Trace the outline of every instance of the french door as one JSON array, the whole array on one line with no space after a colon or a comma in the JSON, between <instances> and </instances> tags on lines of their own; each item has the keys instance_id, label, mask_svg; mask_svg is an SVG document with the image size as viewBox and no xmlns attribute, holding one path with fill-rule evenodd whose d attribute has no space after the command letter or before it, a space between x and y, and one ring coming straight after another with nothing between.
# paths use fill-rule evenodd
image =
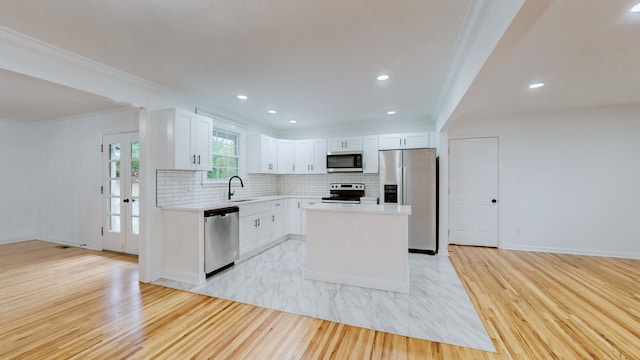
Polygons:
<instances>
[{"instance_id":1,"label":"french door","mask_svg":"<svg viewBox=\"0 0 640 360\"><path fill-rule=\"evenodd\" d=\"M453 244L494 247L498 247L498 197L498 138L475 138L469 139L449 140L449 186L450 228L449 242Z\"/></svg>"},{"instance_id":2,"label":"french door","mask_svg":"<svg viewBox=\"0 0 640 360\"><path fill-rule=\"evenodd\" d=\"M138 241L140 230L140 157L140 145L137 132L109 135L103 135L103 167L105 171L103 193L103 214L102 249L112 251L138 255Z\"/></svg>"}]
</instances>

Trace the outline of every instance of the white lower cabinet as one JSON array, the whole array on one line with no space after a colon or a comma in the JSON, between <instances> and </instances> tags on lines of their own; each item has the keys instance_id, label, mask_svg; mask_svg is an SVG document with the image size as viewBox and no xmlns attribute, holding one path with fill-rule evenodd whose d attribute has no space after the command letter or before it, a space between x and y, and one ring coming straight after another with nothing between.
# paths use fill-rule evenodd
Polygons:
<instances>
[{"instance_id":1,"label":"white lower cabinet","mask_svg":"<svg viewBox=\"0 0 640 360\"><path fill-rule=\"evenodd\" d=\"M267 242L271 239L271 202L263 202L261 203L240 205L240 219L239 223L240 229L240 252L241 256L252 251Z\"/></svg>"},{"instance_id":2,"label":"white lower cabinet","mask_svg":"<svg viewBox=\"0 0 640 360\"><path fill-rule=\"evenodd\" d=\"M275 200L252 204L244 204L240 205L240 217L239 221L240 233L240 259L244 260L266 249L275 244L287 234L284 227L289 223L285 220L287 208L285 205L286 200Z\"/></svg>"},{"instance_id":3,"label":"white lower cabinet","mask_svg":"<svg viewBox=\"0 0 640 360\"><path fill-rule=\"evenodd\" d=\"M247 253L270 240L270 220L268 213L240 218L240 254Z\"/></svg>"},{"instance_id":4,"label":"white lower cabinet","mask_svg":"<svg viewBox=\"0 0 640 360\"><path fill-rule=\"evenodd\" d=\"M290 199L289 214L289 233L294 234L301 234L301 199Z\"/></svg>"},{"instance_id":5,"label":"white lower cabinet","mask_svg":"<svg viewBox=\"0 0 640 360\"><path fill-rule=\"evenodd\" d=\"M316 205L314 204L320 203L321 200L316 198L303 198L299 199L290 199L290 234L299 234L306 235L306 213L303 209L306 207Z\"/></svg>"},{"instance_id":6,"label":"white lower cabinet","mask_svg":"<svg viewBox=\"0 0 640 360\"><path fill-rule=\"evenodd\" d=\"M285 210L285 200L272 201L271 223L271 240L277 240L285 236L288 233L285 233L285 216L284 218Z\"/></svg>"}]
</instances>

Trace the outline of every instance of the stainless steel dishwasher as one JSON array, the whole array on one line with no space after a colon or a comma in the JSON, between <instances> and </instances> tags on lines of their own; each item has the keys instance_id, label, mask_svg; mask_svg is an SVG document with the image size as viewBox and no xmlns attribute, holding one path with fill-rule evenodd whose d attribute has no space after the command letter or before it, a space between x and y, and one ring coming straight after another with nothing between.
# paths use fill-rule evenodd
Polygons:
<instances>
[{"instance_id":1,"label":"stainless steel dishwasher","mask_svg":"<svg viewBox=\"0 0 640 360\"><path fill-rule=\"evenodd\" d=\"M228 207L219 209L205 210L204 214L205 226L205 245L204 243L205 257L204 265L206 275L208 276L234 265L234 262L239 259L239 207Z\"/></svg>"}]
</instances>

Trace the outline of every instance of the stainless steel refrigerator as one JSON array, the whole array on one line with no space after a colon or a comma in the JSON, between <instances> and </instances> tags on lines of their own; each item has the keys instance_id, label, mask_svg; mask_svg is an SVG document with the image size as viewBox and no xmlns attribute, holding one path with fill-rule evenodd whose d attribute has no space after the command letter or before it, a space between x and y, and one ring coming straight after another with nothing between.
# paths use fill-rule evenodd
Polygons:
<instances>
[{"instance_id":1,"label":"stainless steel refrigerator","mask_svg":"<svg viewBox=\"0 0 640 360\"><path fill-rule=\"evenodd\" d=\"M410 205L412 213L409 217L409 251L430 254L435 254L438 250L437 227L437 168L436 149L409 149L405 150L379 150L380 204L389 204Z\"/></svg>"}]
</instances>

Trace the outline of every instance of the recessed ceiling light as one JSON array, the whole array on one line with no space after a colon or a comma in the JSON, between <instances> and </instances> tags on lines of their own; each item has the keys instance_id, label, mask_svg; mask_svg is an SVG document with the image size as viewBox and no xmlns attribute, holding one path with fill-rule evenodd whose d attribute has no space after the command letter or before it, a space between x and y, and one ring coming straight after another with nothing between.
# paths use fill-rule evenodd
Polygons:
<instances>
[{"instance_id":1,"label":"recessed ceiling light","mask_svg":"<svg viewBox=\"0 0 640 360\"><path fill-rule=\"evenodd\" d=\"M640 12L640 3L637 4L630 9L631 12Z\"/></svg>"},{"instance_id":2,"label":"recessed ceiling light","mask_svg":"<svg viewBox=\"0 0 640 360\"><path fill-rule=\"evenodd\" d=\"M275 110L268 110L268 113L271 114L275 114L278 112Z\"/></svg>"},{"instance_id":3,"label":"recessed ceiling light","mask_svg":"<svg viewBox=\"0 0 640 360\"><path fill-rule=\"evenodd\" d=\"M237 95L237 98L241 100L246 100L249 98L245 95L239 94L241 95Z\"/></svg>"},{"instance_id":4,"label":"recessed ceiling light","mask_svg":"<svg viewBox=\"0 0 640 360\"><path fill-rule=\"evenodd\" d=\"M389 75L383 74L378 76L377 75L377 80L382 81L387 80L391 77Z\"/></svg>"},{"instance_id":5,"label":"recessed ceiling light","mask_svg":"<svg viewBox=\"0 0 640 360\"><path fill-rule=\"evenodd\" d=\"M541 82L537 83L534 83L529 85L529 88L532 89L540 88L544 86L545 84Z\"/></svg>"},{"instance_id":6,"label":"recessed ceiling light","mask_svg":"<svg viewBox=\"0 0 640 360\"><path fill-rule=\"evenodd\" d=\"M396 111L387 111L387 114L390 115L395 115L396 113Z\"/></svg>"},{"instance_id":7,"label":"recessed ceiling light","mask_svg":"<svg viewBox=\"0 0 640 360\"><path fill-rule=\"evenodd\" d=\"M291 124L295 124L298 122L295 120L290 120L289 123Z\"/></svg>"}]
</instances>

